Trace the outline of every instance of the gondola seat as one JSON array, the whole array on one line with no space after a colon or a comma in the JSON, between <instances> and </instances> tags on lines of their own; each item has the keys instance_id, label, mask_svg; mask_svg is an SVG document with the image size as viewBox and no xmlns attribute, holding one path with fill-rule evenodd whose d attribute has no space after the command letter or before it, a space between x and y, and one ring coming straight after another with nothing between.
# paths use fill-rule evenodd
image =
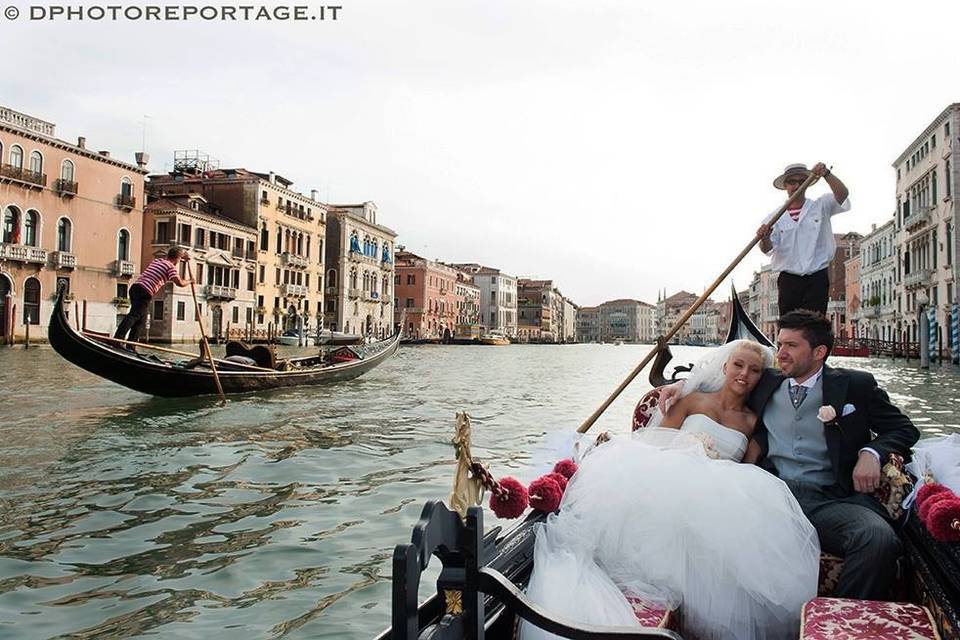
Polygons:
<instances>
[{"instance_id":1,"label":"gondola seat","mask_svg":"<svg viewBox=\"0 0 960 640\"><path fill-rule=\"evenodd\" d=\"M277 365L276 357L274 351L267 346L261 345L250 346L243 342L231 341L226 344L226 355L228 358L232 356L241 356L252 359L257 366L268 369L276 369Z\"/></svg>"},{"instance_id":2,"label":"gondola seat","mask_svg":"<svg viewBox=\"0 0 960 640\"><path fill-rule=\"evenodd\" d=\"M642 597L626 591L625 595L633 610L634 614L641 626L679 631L679 625L680 613L678 609L668 609L664 605L652 602Z\"/></svg>"},{"instance_id":3,"label":"gondola seat","mask_svg":"<svg viewBox=\"0 0 960 640\"><path fill-rule=\"evenodd\" d=\"M923 640L940 638L930 612L926 607L908 603L818 597L808 602L802 610L800 640L861 640L881 638L885 640Z\"/></svg>"}]
</instances>

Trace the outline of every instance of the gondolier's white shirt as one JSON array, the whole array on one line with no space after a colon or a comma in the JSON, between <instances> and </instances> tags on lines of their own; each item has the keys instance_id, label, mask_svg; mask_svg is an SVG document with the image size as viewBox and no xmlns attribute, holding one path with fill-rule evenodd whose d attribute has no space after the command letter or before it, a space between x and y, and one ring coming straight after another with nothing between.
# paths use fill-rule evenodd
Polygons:
<instances>
[{"instance_id":1,"label":"gondolier's white shirt","mask_svg":"<svg viewBox=\"0 0 960 640\"><path fill-rule=\"evenodd\" d=\"M798 275L808 275L826 268L834 256L836 246L832 229L831 221L832 215L850 210L851 206L849 197L841 204L837 203L832 193L826 193L815 200L805 199L798 220L794 221L788 213L784 213L774 225L770 238L772 246L771 252L765 252L772 257L772 269ZM765 218L765 222L769 222L779 208Z\"/></svg>"}]
</instances>

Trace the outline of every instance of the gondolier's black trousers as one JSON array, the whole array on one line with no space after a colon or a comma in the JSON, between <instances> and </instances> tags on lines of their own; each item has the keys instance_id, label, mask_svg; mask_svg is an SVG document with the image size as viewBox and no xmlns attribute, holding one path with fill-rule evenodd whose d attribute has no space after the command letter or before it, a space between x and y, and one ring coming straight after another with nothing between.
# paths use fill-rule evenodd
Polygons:
<instances>
[{"instance_id":1,"label":"gondolier's black trousers","mask_svg":"<svg viewBox=\"0 0 960 640\"><path fill-rule=\"evenodd\" d=\"M143 287L137 284L133 284L129 290L129 294L131 306L128 313L121 322L116 331L114 337L120 339L126 339L135 342L139 340L142 327L149 308L149 304L152 298L149 292Z\"/></svg>"},{"instance_id":2,"label":"gondolier's black trousers","mask_svg":"<svg viewBox=\"0 0 960 640\"><path fill-rule=\"evenodd\" d=\"M780 273L778 279L778 306L780 315L796 309L807 309L826 315L829 291L829 276L827 268L808 275L798 275L785 272Z\"/></svg>"}]
</instances>

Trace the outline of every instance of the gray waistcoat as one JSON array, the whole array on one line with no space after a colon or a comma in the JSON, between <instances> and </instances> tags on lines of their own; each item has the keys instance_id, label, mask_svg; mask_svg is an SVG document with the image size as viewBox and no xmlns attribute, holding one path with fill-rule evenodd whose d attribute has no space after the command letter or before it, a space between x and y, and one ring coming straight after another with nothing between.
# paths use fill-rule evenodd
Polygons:
<instances>
[{"instance_id":1,"label":"gray waistcoat","mask_svg":"<svg viewBox=\"0 0 960 640\"><path fill-rule=\"evenodd\" d=\"M835 483L825 437L823 424L817 417L817 412L823 404L822 377L808 392L799 409L794 409L789 396L789 381L785 379L774 393L764 410L763 419L768 431L768 457L781 479L827 486Z\"/></svg>"}]
</instances>

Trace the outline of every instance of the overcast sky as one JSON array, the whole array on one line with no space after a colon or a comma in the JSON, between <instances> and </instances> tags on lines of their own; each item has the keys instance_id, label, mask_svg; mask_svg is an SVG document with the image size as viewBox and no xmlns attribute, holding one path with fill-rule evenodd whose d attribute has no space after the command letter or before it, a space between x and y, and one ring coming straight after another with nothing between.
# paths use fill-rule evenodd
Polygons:
<instances>
[{"instance_id":1,"label":"overcast sky","mask_svg":"<svg viewBox=\"0 0 960 640\"><path fill-rule=\"evenodd\" d=\"M337 20L293 22L27 22L28 4L14 0L22 13L18 21L0 20L7 61L0 79L0 104L53 121L62 139L85 135L90 146L129 160L141 146L144 117L152 171L169 170L174 149L201 148L226 166L278 172L305 194L315 187L327 202L376 201L380 222L398 231L398 243L431 259L481 262L515 275L550 278L579 305L620 297L656 301L658 289L702 291L751 238L761 218L783 201L770 183L787 163L825 161L850 188L853 210L834 219L836 231L864 231L892 216L895 193L893 161L949 103L960 101L960 65L957 52L958 2L709 2L429 0L404 2L344 0ZM741 289L764 258L756 249L733 275Z\"/></svg>"}]
</instances>

